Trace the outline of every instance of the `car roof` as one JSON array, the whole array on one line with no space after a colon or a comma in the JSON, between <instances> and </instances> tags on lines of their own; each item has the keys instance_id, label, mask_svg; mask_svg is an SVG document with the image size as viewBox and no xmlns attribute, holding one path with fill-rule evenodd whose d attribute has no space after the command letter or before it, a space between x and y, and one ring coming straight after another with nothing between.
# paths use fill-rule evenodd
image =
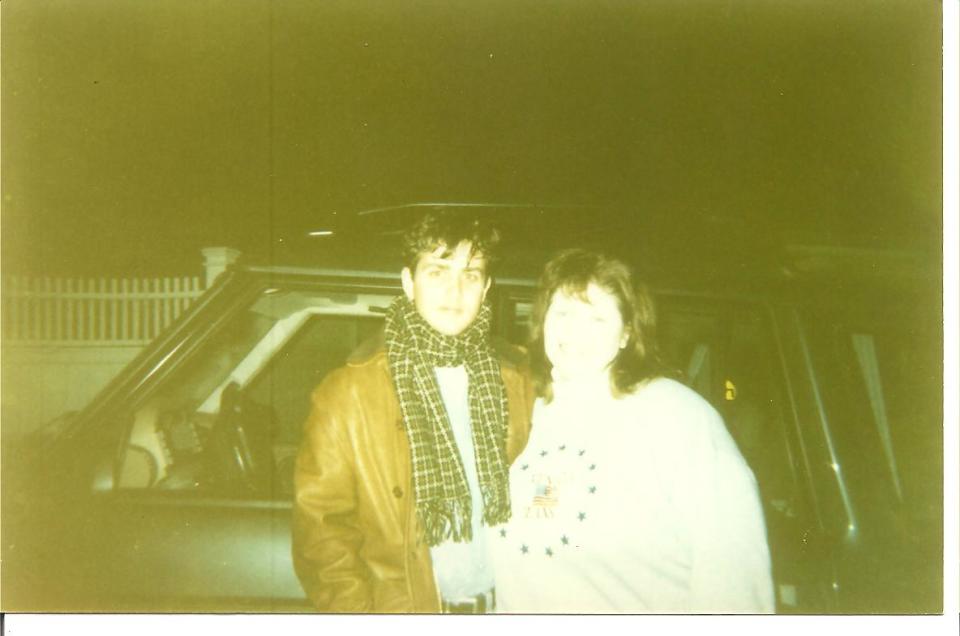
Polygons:
<instances>
[{"instance_id":1,"label":"car roof","mask_svg":"<svg viewBox=\"0 0 960 636\"><path fill-rule=\"evenodd\" d=\"M560 250L577 247L603 252L629 263L639 278L657 289L770 293L774 289L805 287L827 289L840 280L845 284L880 288L938 280L942 262L940 255L909 248L882 248L803 241L804 237L779 236L771 240L764 228L703 215L680 229L674 219L641 210L580 203L511 201L502 202L448 201L426 201L402 203L339 215L335 223L305 227L284 238L283 247L271 255L271 262L249 264L310 269L328 275L351 272L357 275L392 276L404 266L400 248L402 232L426 212L440 210L485 218L501 232L500 260L494 273L498 282L530 283L538 278L545 263Z\"/></svg>"}]
</instances>

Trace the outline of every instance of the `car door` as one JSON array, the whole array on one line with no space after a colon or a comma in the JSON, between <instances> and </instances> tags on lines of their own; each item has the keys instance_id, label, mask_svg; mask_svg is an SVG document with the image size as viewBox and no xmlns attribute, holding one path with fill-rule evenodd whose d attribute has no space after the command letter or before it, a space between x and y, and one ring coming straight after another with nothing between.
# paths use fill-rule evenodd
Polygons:
<instances>
[{"instance_id":1,"label":"car door","mask_svg":"<svg viewBox=\"0 0 960 636\"><path fill-rule=\"evenodd\" d=\"M290 548L293 462L312 388L382 321L382 309L392 299L392 292L365 293L307 278L288 289L278 280L264 281L245 301L217 307L215 316L193 316L193 323L214 324L191 345L156 356L164 370L153 367L151 377L131 384L140 388L119 396L107 420L87 422L91 444L75 458L89 468L87 485L76 489L59 516L59 546L46 562L53 567L62 563L61 611L302 611L310 609L292 567Z\"/></svg>"},{"instance_id":2,"label":"car door","mask_svg":"<svg viewBox=\"0 0 960 636\"><path fill-rule=\"evenodd\" d=\"M836 471L844 486L845 530L835 538L837 595L845 612L936 613L942 611L943 558L942 331L937 290L925 289L921 281L908 292L889 286L882 297L848 295L843 301L807 307L800 314L810 347L810 366L818 381L824 426L833 441Z\"/></svg>"}]
</instances>

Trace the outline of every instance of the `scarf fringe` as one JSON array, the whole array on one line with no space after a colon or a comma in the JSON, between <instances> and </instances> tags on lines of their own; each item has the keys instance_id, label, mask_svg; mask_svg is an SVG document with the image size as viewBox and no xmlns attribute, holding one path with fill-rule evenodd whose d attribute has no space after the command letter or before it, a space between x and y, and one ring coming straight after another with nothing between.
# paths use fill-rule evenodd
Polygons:
<instances>
[{"instance_id":1,"label":"scarf fringe","mask_svg":"<svg viewBox=\"0 0 960 636\"><path fill-rule=\"evenodd\" d=\"M425 530L425 538L428 545L433 547L445 541L468 542L472 540L472 531L470 522L472 511L470 500L453 499L440 501L435 500L424 502L423 506L418 506L418 513Z\"/></svg>"},{"instance_id":2,"label":"scarf fringe","mask_svg":"<svg viewBox=\"0 0 960 636\"><path fill-rule=\"evenodd\" d=\"M494 526L507 522L511 516L510 490L486 485L482 485L481 488L484 504L483 519L485 525L490 526Z\"/></svg>"}]
</instances>

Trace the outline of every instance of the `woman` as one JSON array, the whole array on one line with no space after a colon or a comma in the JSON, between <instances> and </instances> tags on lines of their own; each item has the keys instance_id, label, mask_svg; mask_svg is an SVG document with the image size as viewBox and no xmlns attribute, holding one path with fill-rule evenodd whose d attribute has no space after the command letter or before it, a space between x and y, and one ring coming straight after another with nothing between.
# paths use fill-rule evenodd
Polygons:
<instances>
[{"instance_id":1,"label":"woman","mask_svg":"<svg viewBox=\"0 0 960 636\"><path fill-rule=\"evenodd\" d=\"M651 296L641 287L636 287L625 264L584 250L570 250L549 262L541 279L533 317L532 365L538 392L530 440L510 470L512 517L508 523L491 528L498 611L514 613L766 613L774 610L768 548L756 482L717 412L695 392L663 376L654 340L655 322Z\"/></svg>"}]
</instances>

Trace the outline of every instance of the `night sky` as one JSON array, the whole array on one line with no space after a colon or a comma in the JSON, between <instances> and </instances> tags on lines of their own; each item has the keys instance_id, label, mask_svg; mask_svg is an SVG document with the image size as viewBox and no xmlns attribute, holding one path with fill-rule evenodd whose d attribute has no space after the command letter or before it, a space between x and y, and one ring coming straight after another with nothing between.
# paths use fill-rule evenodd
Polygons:
<instances>
[{"instance_id":1,"label":"night sky","mask_svg":"<svg viewBox=\"0 0 960 636\"><path fill-rule=\"evenodd\" d=\"M96 275L177 273L198 270L203 245L230 245L263 262L283 261L283 245L362 210L422 201L472 201L597 206L597 225L624 233L652 219L678 233L709 233L708 224L750 228L758 240L909 248L935 255L941 234L941 128L940 3L931 1L794 0L385 2L297 0L5 0L2 4L2 263L5 272Z\"/></svg>"}]
</instances>

